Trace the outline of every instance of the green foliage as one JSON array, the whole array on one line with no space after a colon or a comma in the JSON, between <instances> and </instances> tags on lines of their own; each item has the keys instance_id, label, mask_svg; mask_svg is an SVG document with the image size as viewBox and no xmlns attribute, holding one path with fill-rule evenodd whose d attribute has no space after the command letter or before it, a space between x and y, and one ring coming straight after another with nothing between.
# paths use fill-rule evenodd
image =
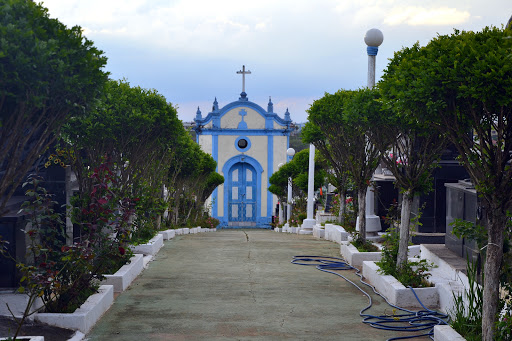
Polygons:
<instances>
[{"instance_id":1,"label":"green foliage","mask_svg":"<svg viewBox=\"0 0 512 341\"><path fill-rule=\"evenodd\" d=\"M395 228L390 228L384 236L384 243L382 249L382 256L381 260L375 263L380 267L380 272L386 275L390 275L394 277L405 286L410 286L414 288L428 287L432 285L427 281L431 274L428 272L434 265L425 259L421 259L413 261L407 261L402 267L397 267L397 260L399 248L399 234Z\"/></svg>"},{"instance_id":2,"label":"green foliage","mask_svg":"<svg viewBox=\"0 0 512 341\"><path fill-rule=\"evenodd\" d=\"M289 162L280 167L269 179L269 191L279 197L281 201L286 202L288 187L288 179L292 177L292 186L293 196L296 200L295 205L300 204L302 210L304 210L306 202L300 199L306 196L308 189L309 154L309 149L305 149L295 154L294 158ZM315 161L314 187L317 188L321 187L324 183L326 174L325 170L323 169L324 165ZM318 155L315 151L315 159Z\"/></svg>"},{"instance_id":3,"label":"green foliage","mask_svg":"<svg viewBox=\"0 0 512 341\"><path fill-rule=\"evenodd\" d=\"M308 119L311 124L306 130L304 137L315 144L332 167L336 181L336 185L340 193L345 194L347 187L349 173L353 184L359 194L364 195L372 175L377 166L380 156L378 150L369 137L373 135L381 127L369 123L370 110L377 111L379 107L376 101L367 102L363 99L371 90L362 89L355 91L340 90L333 94L326 94L320 99L315 101L308 111ZM364 223L362 223L362 231L365 231ZM325 138L322 141L322 134Z\"/></svg>"},{"instance_id":4,"label":"green foliage","mask_svg":"<svg viewBox=\"0 0 512 341\"><path fill-rule=\"evenodd\" d=\"M479 248L482 248L485 244L487 240L487 230L483 226L479 224L475 224L471 222L460 219L455 219L450 225L452 228L452 232L456 237L461 239L466 238L476 242Z\"/></svg>"},{"instance_id":5,"label":"green foliage","mask_svg":"<svg viewBox=\"0 0 512 341\"><path fill-rule=\"evenodd\" d=\"M55 133L68 117L80 115L93 104L107 78L107 74L101 69L107 64L103 52L95 48L92 42L82 35L82 29L77 26L68 28L56 19L50 19L47 9L33 1L19 0L5 0L0 3L0 81L0 143L2 150L0 161L4 171L0 177L0 214L4 213L3 208L32 165L47 147L53 142Z\"/></svg>"},{"instance_id":6,"label":"green foliage","mask_svg":"<svg viewBox=\"0 0 512 341\"><path fill-rule=\"evenodd\" d=\"M307 143L303 142L301 136L299 135L291 135L289 141L289 147L294 149L297 152L304 150L309 148L309 145Z\"/></svg>"},{"instance_id":7,"label":"green foliage","mask_svg":"<svg viewBox=\"0 0 512 341\"><path fill-rule=\"evenodd\" d=\"M200 226L203 228L208 228L213 229L217 227L220 223L221 222L217 219L209 216L204 216L203 218L196 220L197 221L193 224L196 226Z\"/></svg>"},{"instance_id":8,"label":"green foliage","mask_svg":"<svg viewBox=\"0 0 512 341\"><path fill-rule=\"evenodd\" d=\"M454 309L451 313L453 317L452 319L451 326L468 341L475 341L482 340L482 331L481 327L482 321L483 297L483 287L477 283L477 265L468 260L467 271L468 281L469 283L462 294L453 294L454 302Z\"/></svg>"},{"instance_id":9,"label":"green foliage","mask_svg":"<svg viewBox=\"0 0 512 341\"><path fill-rule=\"evenodd\" d=\"M379 251L379 248L371 242L365 239L361 238L360 238L358 233L356 233L354 238L351 244L355 246L359 252L375 252Z\"/></svg>"}]
</instances>

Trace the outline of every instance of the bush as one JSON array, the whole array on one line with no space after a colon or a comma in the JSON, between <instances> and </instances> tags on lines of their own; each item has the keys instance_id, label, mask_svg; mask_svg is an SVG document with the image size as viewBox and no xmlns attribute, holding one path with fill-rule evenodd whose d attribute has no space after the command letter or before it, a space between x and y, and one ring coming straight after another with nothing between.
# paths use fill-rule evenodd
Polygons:
<instances>
[{"instance_id":1,"label":"bush","mask_svg":"<svg viewBox=\"0 0 512 341\"><path fill-rule=\"evenodd\" d=\"M384 236L385 241L382 250L382 259L376 263L380 268L379 272L383 274L393 276L406 287L410 286L414 288L428 287L433 286L427 281L431 274L428 272L434 265L433 263L429 263L426 259L419 259L416 261L408 261L401 267L397 269L397 260L399 245L399 232L394 228L390 228Z\"/></svg>"}]
</instances>

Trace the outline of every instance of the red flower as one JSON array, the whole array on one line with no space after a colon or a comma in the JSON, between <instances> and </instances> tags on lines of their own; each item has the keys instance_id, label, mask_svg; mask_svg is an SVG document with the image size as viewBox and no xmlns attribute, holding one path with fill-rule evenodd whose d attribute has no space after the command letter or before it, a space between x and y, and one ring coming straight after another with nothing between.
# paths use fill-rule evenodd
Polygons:
<instances>
[{"instance_id":1,"label":"red flower","mask_svg":"<svg viewBox=\"0 0 512 341\"><path fill-rule=\"evenodd\" d=\"M39 266L40 268L44 268L48 265L44 262L43 262L42 263L41 262Z\"/></svg>"},{"instance_id":2,"label":"red flower","mask_svg":"<svg viewBox=\"0 0 512 341\"><path fill-rule=\"evenodd\" d=\"M62 246L61 248L61 252L66 252L71 248L68 246Z\"/></svg>"},{"instance_id":3,"label":"red flower","mask_svg":"<svg viewBox=\"0 0 512 341\"><path fill-rule=\"evenodd\" d=\"M125 253L125 249L123 247L119 246L119 248L118 248L121 255L124 255Z\"/></svg>"},{"instance_id":4,"label":"red flower","mask_svg":"<svg viewBox=\"0 0 512 341\"><path fill-rule=\"evenodd\" d=\"M32 230L28 231L29 236L33 236L35 234L36 230Z\"/></svg>"}]
</instances>

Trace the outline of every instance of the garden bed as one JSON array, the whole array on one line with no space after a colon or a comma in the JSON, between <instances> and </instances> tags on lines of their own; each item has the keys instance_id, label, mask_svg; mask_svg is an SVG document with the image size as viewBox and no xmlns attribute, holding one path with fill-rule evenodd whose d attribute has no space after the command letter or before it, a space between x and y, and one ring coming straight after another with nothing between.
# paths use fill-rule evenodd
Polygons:
<instances>
[{"instance_id":1,"label":"garden bed","mask_svg":"<svg viewBox=\"0 0 512 341\"><path fill-rule=\"evenodd\" d=\"M50 325L68 329L77 330L85 334L89 332L102 315L108 310L113 303L114 299L114 289L112 285L101 285L99 288L98 293L92 295L77 309L72 313L37 313L33 316L36 321Z\"/></svg>"},{"instance_id":2,"label":"garden bed","mask_svg":"<svg viewBox=\"0 0 512 341\"><path fill-rule=\"evenodd\" d=\"M383 275L378 272L380 269L374 261L364 261L362 275L371 284L372 284L379 293L388 299L389 303L404 308L422 308L411 289L407 288L394 277L389 275ZM415 288L414 291L423 304L428 308L438 308L439 304L439 295L436 287L428 287L426 288Z\"/></svg>"},{"instance_id":3,"label":"garden bed","mask_svg":"<svg viewBox=\"0 0 512 341\"><path fill-rule=\"evenodd\" d=\"M114 292L123 292L142 271L144 267L143 258L143 254L136 254L130 258L130 263L123 265L115 274L109 275L105 275L105 278L102 282L103 285L112 285L114 288Z\"/></svg>"},{"instance_id":4,"label":"garden bed","mask_svg":"<svg viewBox=\"0 0 512 341\"><path fill-rule=\"evenodd\" d=\"M159 234L154 237L147 242L149 243L132 246L131 247L132 251L137 254L152 255L156 255L160 249L163 245L163 235Z\"/></svg>"}]
</instances>

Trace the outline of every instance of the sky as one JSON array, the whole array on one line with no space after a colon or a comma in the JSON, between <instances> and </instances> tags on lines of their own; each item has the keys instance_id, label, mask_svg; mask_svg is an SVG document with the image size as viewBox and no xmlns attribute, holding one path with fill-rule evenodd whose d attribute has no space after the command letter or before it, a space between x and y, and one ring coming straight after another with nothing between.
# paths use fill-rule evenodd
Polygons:
<instances>
[{"instance_id":1,"label":"sky","mask_svg":"<svg viewBox=\"0 0 512 341\"><path fill-rule=\"evenodd\" d=\"M112 79L125 79L133 86L155 89L177 108L179 119L188 122L192 121L199 105L204 117L212 109L212 103L216 96L220 107L238 99L242 90L242 76L236 73L244 64L251 74L246 76L246 92L249 99L265 108L271 95L275 113L282 117L288 107L294 122L307 122L307 110L315 100L341 89L357 89L367 85L368 60L364 35L370 28L379 28L385 37L376 57L376 77L378 81L394 52L418 42L423 46L439 34L451 34L453 29L478 31L487 26L502 27L512 15L512 1L508 0L314 0L103 0L45 0L42 5L49 9L50 17L57 18L69 27L79 25L88 39L108 57L106 69Z\"/></svg>"}]
</instances>

